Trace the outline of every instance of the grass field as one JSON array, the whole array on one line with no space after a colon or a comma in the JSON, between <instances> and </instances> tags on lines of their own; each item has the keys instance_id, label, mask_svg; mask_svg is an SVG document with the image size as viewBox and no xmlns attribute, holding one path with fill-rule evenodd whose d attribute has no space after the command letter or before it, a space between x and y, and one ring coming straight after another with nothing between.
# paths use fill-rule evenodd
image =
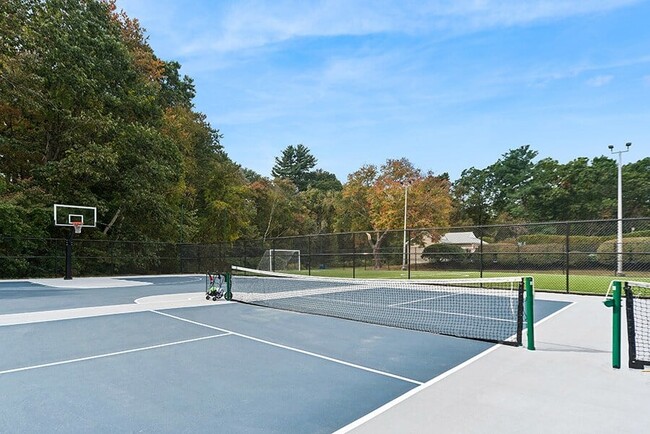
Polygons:
<instances>
[{"instance_id":1,"label":"grass field","mask_svg":"<svg viewBox=\"0 0 650 434\"><path fill-rule=\"evenodd\" d=\"M616 277L612 275L599 275L579 274L575 273L569 276L569 293L605 295L612 280L624 280L650 282L650 277ZM483 271L483 277L525 276L533 276L535 289L542 291L566 292L566 275L558 273L520 272L489 272ZM479 278L481 273L473 271L411 271L410 275L411 279L443 279L466 278ZM375 278L392 279L403 279L408 277L407 272L400 270L377 270L356 268L354 277L371 279ZM311 270L311 276L332 277L353 277L351 268L332 268ZM304 269L300 274L309 274Z\"/></svg>"}]
</instances>

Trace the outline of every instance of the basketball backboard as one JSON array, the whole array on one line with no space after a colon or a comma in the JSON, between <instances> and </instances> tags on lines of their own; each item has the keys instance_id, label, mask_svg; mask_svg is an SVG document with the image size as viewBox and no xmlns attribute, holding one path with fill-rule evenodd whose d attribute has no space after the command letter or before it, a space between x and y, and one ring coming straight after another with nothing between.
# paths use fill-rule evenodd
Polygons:
<instances>
[{"instance_id":1,"label":"basketball backboard","mask_svg":"<svg viewBox=\"0 0 650 434\"><path fill-rule=\"evenodd\" d=\"M75 226L75 223L81 223L81 227L96 227L96 223L97 211L96 207L71 205L55 204L54 207L54 222L55 226L66 226L71 227Z\"/></svg>"}]
</instances>

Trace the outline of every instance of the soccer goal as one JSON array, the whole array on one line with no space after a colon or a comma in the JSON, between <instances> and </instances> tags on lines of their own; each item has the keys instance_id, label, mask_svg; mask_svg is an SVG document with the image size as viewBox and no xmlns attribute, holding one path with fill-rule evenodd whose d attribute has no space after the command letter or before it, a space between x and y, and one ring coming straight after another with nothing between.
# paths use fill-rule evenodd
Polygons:
<instances>
[{"instance_id":1,"label":"soccer goal","mask_svg":"<svg viewBox=\"0 0 650 434\"><path fill-rule=\"evenodd\" d=\"M265 251L258 265L258 270L272 271L301 270L301 254L300 250L284 249L270 249Z\"/></svg>"}]
</instances>

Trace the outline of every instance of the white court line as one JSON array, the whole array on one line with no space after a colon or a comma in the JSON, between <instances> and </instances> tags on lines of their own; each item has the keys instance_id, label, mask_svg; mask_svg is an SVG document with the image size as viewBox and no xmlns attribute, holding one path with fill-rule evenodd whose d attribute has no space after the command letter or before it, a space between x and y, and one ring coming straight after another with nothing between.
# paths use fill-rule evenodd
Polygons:
<instances>
[{"instance_id":1,"label":"white court line","mask_svg":"<svg viewBox=\"0 0 650 434\"><path fill-rule=\"evenodd\" d=\"M151 296L138 299L139 303L115 305L97 306L85 307L47 311L41 311L6 314L0 314L0 327L63 320L132 313L145 312L157 309L163 309L187 307L216 306L222 306L232 303L224 300L217 302L208 301L204 299L205 292L199 293L173 294L166 296ZM193 295L201 295L197 298Z\"/></svg>"},{"instance_id":2,"label":"white court line","mask_svg":"<svg viewBox=\"0 0 650 434\"><path fill-rule=\"evenodd\" d=\"M399 380L418 385L419 386L423 384L422 382L383 371L382 371L348 362L338 359L304 350L280 344L231 331L228 331L232 335L237 336L257 342L302 354L354 368ZM152 312L182 321L220 331L226 331L228 330L223 329L203 323L198 322L162 312L156 311L152 311Z\"/></svg>"},{"instance_id":3,"label":"white court line","mask_svg":"<svg viewBox=\"0 0 650 434\"><path fill-rule=\"evenodd\" d=\"M0 371L0 375L49 367L68 364L85 361L132 353L171 346L194 342L209 339L231 335L227 332L221 334L185 340L162 344L144 347L121 351L97 355L73 359L36 365Z\"/></svg>"},{"instance_id":4,"label":"white court line","mask_svg":"<svg viewBox=\"0 0 650 434\"><path fill-rule=\"evenodd\" d=\"M408 304L418 303L424 301L434 300L443 298L452 297L457 295L461 295L462 294L457 294L453 293L455 294L447 294L434 297L431 297L420 299L397 303L388 305L388 307L396 307Z\"/></svg>"},{"instance_id":5,"label":"white court line","mask_svg":"<svg viewBox=\"0 0 650 434\"><path fill-rule=\"evenodd\" d=\"M484 357L503 346L495 345L481 353L417 387L387 403L357 420L337 430L332 434L345 434L357 428L408 399L467 366ZM576 304L577 303L573 302L541 320L534 325L537 326L543 323Z\"/></svg>"},{"instance_id":6,"label":"white court line","mask_svg":"<svg viewBox=\"0 0 650 434\"><path fill-rule=\"evenodd\" d=\"M553 313L534 323L535 326L542 324L547 321L568 309L577 304L579 302L571 302L568 305L558 310Z\"/></svg>"},{"instance_id":7,"label":"white court line","mask_svg":"<svg viewBox=\"0 0 650 434\"><path fill-rule=\"evenodd\" d=\"M155 286L163 286L176 285L190 283L200 282L204 282L205 281L205 277L204 277L198 276L200 277L191 278L190 280L186 280L174 282L160 283L162 282L148 282ZM138 279L139 278L128 278L132 280L141 281L136 279ZM160 277L158 276L148 276L151 277ZM145 278L141 277L140 279L144 280Z\"/></svg>"},{"instance_id":8,"label":"white court line","mask_svg":"<svg viewBox=\"0 0 650 434\"><path fill-rule=\"evenodd\" d=\"M58 278L30 279L30 283L39 285L42 288L50 288L74 290L79 289L121 288L126 288L152 285L153 283L134 280L117 279L109 277L93 277L89 278L81 278L69 280Z\"/></svg>"},{"instance_id":9,"label":"white court line","mask_svg":"<svg viewBox=\"0 0 650 434\"><path fill-rule=\"evenodd\" d=\"M501 347L500 345L495 345L488 349L459 365L451 369L421 385L413 389L393 400L387 403L361 418L341 428L332 434L342 434L347 433L388 410L391 408L440 381L490 353Z\"/></svg>"},{"instance_id":10,"label":"white court line","mask_svg":"<svg viewBox=\"0 0 650 434\"><path fill-rule=\"evenodd\" d=\"M420 308L404 307L399 307L399 309L415 311L455 316L483 319L504 322L515 322L518 320L513 319L493 317L471 314L466 314L457 312L441 311L425 309Z\"/></svg>"},{"instance_id":11,"label":"white court line","mask_svg":"<svg viewBox=\"0 0 650 434\"><path fill-rule=\"evenodd\" d=\"M433 310L423 308L405 307L400 305L406 304L411 302L402 303L387 305L384 307L392 307L399 309L411 311L424 312L434 314L441 314L445 315L466 317L512 323L518 321L514 319L494 317L456 312ZM310 297L311 299L328 301L332 303L349 304L355 304L357 305L375 307L372 303L344 300L332 299L324 297ZM413 302L431 300L427 298L427 299L417 300ZM436 297L430 299L442 298L440 297ZM448 296L441 296L444 297Z\"/></svg>"}]
</instances>

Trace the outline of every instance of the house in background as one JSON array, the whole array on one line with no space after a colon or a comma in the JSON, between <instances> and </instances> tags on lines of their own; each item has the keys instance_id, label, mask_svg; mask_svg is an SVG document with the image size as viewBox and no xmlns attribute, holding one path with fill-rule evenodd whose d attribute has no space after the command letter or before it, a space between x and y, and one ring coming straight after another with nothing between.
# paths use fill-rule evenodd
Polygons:
<instances>
[{"instance_id":1,"label":"house in background","mask_svg":"<svg viewBox=\"0 0 650 434\"><path fill-rule=\"evenodd\" d=\"M431 235L425 235L421 241L421 243L415 243L409 244L409 254L413 261L417 261L421 256L426 246L437 243L458 245L467 253L473 253L479 249L481 242L481 240L475 236L473 232L449 232L440 237L439 241L436 243L432 241ZM488 244L487 242L483 241L484 246Z\"/></svg>"},{"instance_id":2,"label":"house in background","mask_svg":"<svg viewBox=\"0 0 650 434\"><path fill-rule=\"evenodd\" d=\"M481 243L481 240L475 236L473 232L450 232L445 234L440 238L439 243L446 244L451 244L460 246L462 249L468 253L474 253L479 247ZM489 244L484 241L483 240L483 244Z\"/></svg>"}]
</instances>

